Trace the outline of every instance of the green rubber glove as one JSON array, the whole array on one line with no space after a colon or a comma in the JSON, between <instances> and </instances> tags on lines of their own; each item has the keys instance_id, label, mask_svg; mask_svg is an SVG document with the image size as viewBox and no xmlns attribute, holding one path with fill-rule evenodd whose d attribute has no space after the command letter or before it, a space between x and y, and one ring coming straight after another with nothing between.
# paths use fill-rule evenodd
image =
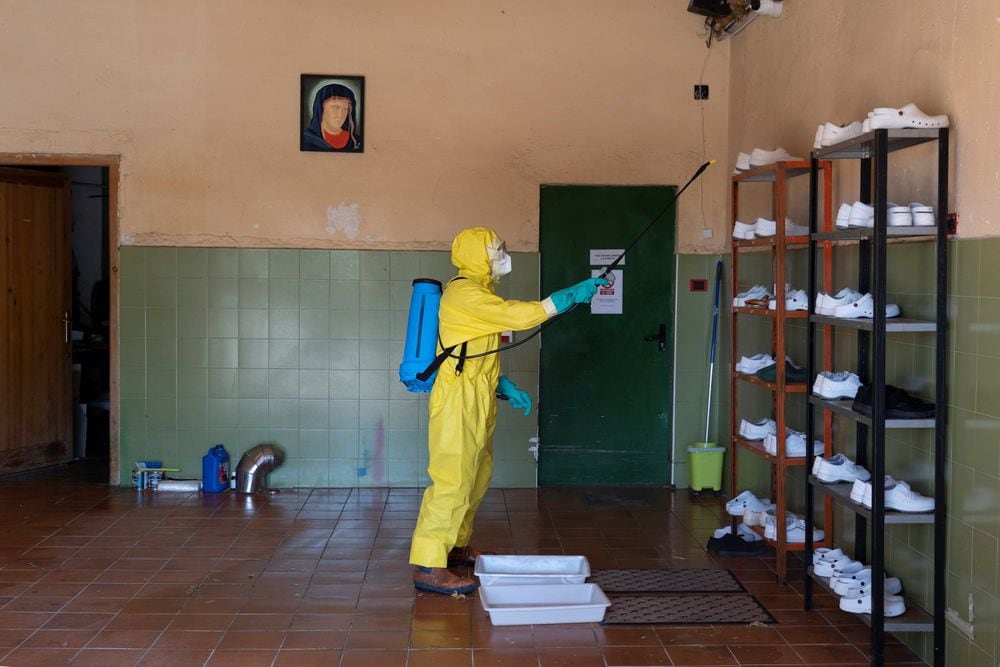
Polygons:
<instances>
[{"instance_id":1,"label":"green rubber glove","mask_svg":"<svg viewBox=\"0 0 1000 667\"><path fill-rule=\"evenodd\" d=\"M497 394L507 397L511 406L516 409L524 409L524 415L529 416L531 411L532 401L529 394L517 388L516 385L505 376L501 375L498 382Z\"/></svg>"},{"instance_id":2,"label":"green rubber glove","mask_svg":"<svg viewBox=\"0 0 1000 667\"><path fill-rule=\"evenodd\" d=\"M599 286L606 286L610 283L605 278L589 278L570 287L552 293L549 297L560 314L570 309L574 304L581 303L589 303L596 293Z\"/></svg>"}]
</instances>

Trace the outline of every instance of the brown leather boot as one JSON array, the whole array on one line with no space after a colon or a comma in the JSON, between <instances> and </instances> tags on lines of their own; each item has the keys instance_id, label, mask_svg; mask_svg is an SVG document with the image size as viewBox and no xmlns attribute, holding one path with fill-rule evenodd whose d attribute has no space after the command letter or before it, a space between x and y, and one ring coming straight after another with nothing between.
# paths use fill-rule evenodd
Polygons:
<instances>
[{"instance_id":1,"label":"brown leather boot","mask_svg":"<svg viewBox=\"0 0 1000 667\"><path fill-rule=\"evenodd\" d=\"M448 565L465 565L471 567L475 567L476 559L481 555L493 555L493 552L479 551L468 546L456 547L452 548L448 555Z\"/></svg>"},{"instance_id":2,"label":"brown leather boot","mask_svg":"<svg viewBox=\"0 0 1000 667\"><path fill-rule=\"evenodd\" d=\"M445 568L429 568L417 566L414 571L413 579L415 588L419 590L447 595L472 593L478 585L471 576L464 576L456 574Z\"/></svg>"}]
</instances>

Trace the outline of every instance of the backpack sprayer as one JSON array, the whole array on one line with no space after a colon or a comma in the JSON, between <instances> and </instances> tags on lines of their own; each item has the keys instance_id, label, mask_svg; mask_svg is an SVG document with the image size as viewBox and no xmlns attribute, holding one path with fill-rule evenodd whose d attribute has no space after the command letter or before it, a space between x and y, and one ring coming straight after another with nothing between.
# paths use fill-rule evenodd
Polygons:
<instances>
[{"instance_id":1,"label":"backpack sprayer","mask_svg":"<svg viewBox=\"0 0 1000 667\"><path fill-rule=\"evenodd\" d=\"M402 362L399 369L400 380L410 392L429 392L432 388L438 367L452 352L457 346L446 348L439 354L437 353L438 335L438 313L442 292L442 282L433 279L417 278L413 283ZM638 235L608 267L604 268L599 278L607 279L625 256L677 200L680 196L715 160L711 160L702 164L687 182L651 220ZM513 348L526 342L538 334L545 327L572 310L572 308L555 316L523 340L489 351L462 357L469 358L485 356Z\"/></svg>"}]
</instances>

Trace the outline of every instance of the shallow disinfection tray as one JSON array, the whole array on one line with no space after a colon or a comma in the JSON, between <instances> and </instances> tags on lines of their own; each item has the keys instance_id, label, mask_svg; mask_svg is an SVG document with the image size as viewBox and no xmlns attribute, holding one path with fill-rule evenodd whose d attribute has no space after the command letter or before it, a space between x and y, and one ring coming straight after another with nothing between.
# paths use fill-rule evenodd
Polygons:
<instances>
[{"instance_id":1,"label":"shallow disinfection tray","mask_svg":"<svg viewBox=\"0 0 1000 667\"><path fill-rule=\"evenodd\" d=\"M488 612L493 625L519 625L600 622L611 603L597 584L531 584L519 585L484 586L478 590L483 608Z\"/></svg>"},{"instance_id":2,"label":"shallow disinfection tray","mask_svg":"<svg viewBox=\"0 0 1000 667\"><path fill-rule=\"evenodd\" d=\"M589 561L583 556L535 555L481 555L477 558L474 572L483 586L529 584L582 584L590 574Z\"/></svg>"}]
</instances>

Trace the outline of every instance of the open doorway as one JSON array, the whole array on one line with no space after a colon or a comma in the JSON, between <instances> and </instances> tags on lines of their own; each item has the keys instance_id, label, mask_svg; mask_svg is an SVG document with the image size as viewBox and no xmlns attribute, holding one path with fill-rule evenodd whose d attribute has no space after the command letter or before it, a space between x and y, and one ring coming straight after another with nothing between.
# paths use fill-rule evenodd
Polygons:
<instances>
[{"instance_id":1,"label":"open doorway","mask_svg":"<svg viewBox=\"0 0 1000 667\"><path fill-rule=\"evenodd\" d=\"M7 447L19 453L4 460L1 475L71 462L90 480L118 481L117 261L118 156L0 155L0 164L15 184L9 186L9 204L3 212L8 251L38 256L8 263L6 316L1 324L6 340L4 353L10 359L24 358L21 385L13 371L4 376L8 401L4 402L2 420L22 426L8 440ZM44 241L37 236L44 218L38 206L39 188L32 188L30 174L62 179L65 204L48 216L55 230ZM53 423L67 423L67 427L48 430L25 416L20 406L32 401L31 390L48 392L43 402ZM49 337L53 318L60 319L58 339L40 354L35 339ZM25 289L24 285L44 273L57 290ZM48 366L45 386L36 388L31 369ZM41 333L24 335L30 328L25 322L27 312L35 313L33 327ZM48 246L65 245L65 249L53 255ZM18 173L29 175L20 183L16 183ZM35 207L29 215L23 213L26 205ZM20 335L6 336L17 328Z\"/></svg>"}]
</instances>

